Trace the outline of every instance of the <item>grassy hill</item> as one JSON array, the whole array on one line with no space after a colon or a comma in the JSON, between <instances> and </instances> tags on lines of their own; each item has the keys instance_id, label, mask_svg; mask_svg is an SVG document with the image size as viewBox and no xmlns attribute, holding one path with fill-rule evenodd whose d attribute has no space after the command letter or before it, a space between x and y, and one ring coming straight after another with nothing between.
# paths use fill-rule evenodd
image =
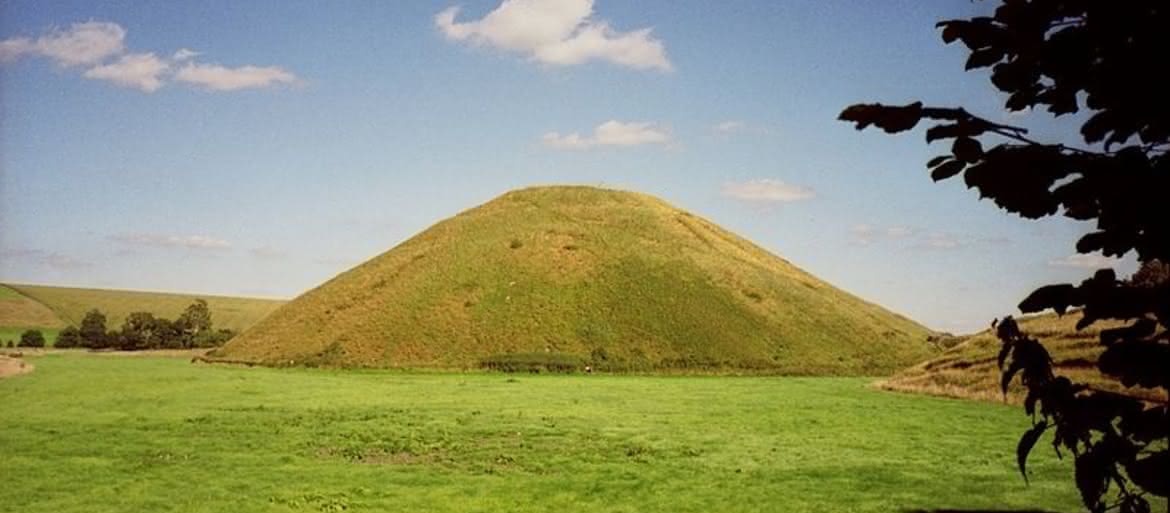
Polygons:
<instances>
[{"instance_id":1,"label":"grassy hill","mask_svg":"<svg viewBox=\"0 0 1170 513\"><path fill-rule=\"evenodd\" d=\"M43 304L19 293L15 290L0 284L0 344L19 340L20 334L29 329L37 329L46 335L46 339L50 342L55 339L57 332L66 325L53 311Z\"/></svg>"},{"instance_id":2,"label":"grassy hill","mask_svg":"<svg viewBox=\"0 0 1170 513\"><path fill-rule=\"evenodd\" d=\"M240 331L249 327L279 307L285 301L277 300L206 295L60 287L32 285L6 284L0 286L0 340L16 339L26 329L41 329L51 341L59 329L69 325L79 325L86 312L94 308L101 310L107 317L107 326L114 330L120 327L126 316L134 311L148 311L159 317L175 318L198 297L207 300L215 327Z\"/></svg>"},{"instance_id":3,"label":"grassy hill","mask_svg":"<svg viewBox=\"0 0 1170 513\"><path fill-rule=\"evenodd\" d=\"M936 357L901 371L879 385L884 389L956 397L999 401L1003 399L996 357L1002 345L990 329L967 337ZM1052 313L1020 319L1021 330L1042 342L1052 357L1056 372L1078 382L1090 383L1097 388L1144 397L1159 398L1156 391L1138 388L1126 388L1116 381L1098 372L1096 368L1097 359L1104 348L1099 343L1100 330L1121 326L1125 323L1100 321L1082 331L1077 331L1074 326L1081 316L1074 312L1061 317ZM1022 401L1024 391L1016 379L1009 391L1009 400L1016 402Z\"/></svg>"},{"instance_id":4,"label":"grassy hill","mask_svg":"<svg viewBox=\"0 0 1170 513\"><path fill-rule=\"evenodd\" d=\"M602 368L635 370L725 368L801 374L881 374L934 355L926 328L829 285L747 241L699 217L647 195L585 187L541 187L515 191L439 223L398 246L342 274L284 306L225 346L218 354L221 359L276 364L474 368L485 361L548 360L591 363Z\"/></svg>"}]
</instances>

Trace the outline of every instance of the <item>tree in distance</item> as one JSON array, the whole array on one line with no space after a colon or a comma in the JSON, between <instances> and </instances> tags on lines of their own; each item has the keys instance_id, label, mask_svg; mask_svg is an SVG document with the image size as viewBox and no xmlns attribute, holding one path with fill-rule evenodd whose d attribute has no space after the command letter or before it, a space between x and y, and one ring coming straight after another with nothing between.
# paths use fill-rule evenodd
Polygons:
<instances>
[{"instance_id":1,"label":"tree in distance","mask_svg":"<svg viewBox=\"0 0 1170 513\"><path fill-rule=\"evenodd\" d=\"M94 349L98 349L106 347L109 339L107 335L106 322L106 316L96 309L88 311L80 324L79 333L83 347Z\"/></svg>"},{"instance_id":2,"label":"tree in distance","mask_svg":"<svg viewBox=\"0 0 1170 513\"><path fill-rule=\"evenodd\" d=\"M43 348L45 345L45 339L41 331L30 329L22 333L18 347L37 348Z\"/></svg>"},{"instance_id":3,"label":"tree in distance","mask_svg":"<svg viewBox=\"0 0 1170 513\"><path fill-rule=\"evenodd\" d=\"M928 107L919 102L901 106L858 104L846 108L839 117L861 129L874 125L890 134L909 130L925 119L936 123L926 130L926 142L951 140L950 152L926 163L935 182L962 174L966 185L1009 212L1031 219L1060 214L1079 221L1096 220L1096 229L1077 241L1076 252L1121 256L1135 251L1144 271L1129 281L1119 280L1112 269L1103 269L1080 284L1049 285L1036 290L1018 306L1025 313L1052 309L1061 314L1076 306L1082 309L1078 330L1104 319L1122 320L1128 325L1100 332L1100 343L1106 346L1097 363L1100 371L1127 386L1159 390L1163 401L1145 402L1123 394L1102 391L1054 374L1050 356L1040 341L1023 334L1010 316L994 325L1003 344L998 358L1004 391L1017 374L1028 391L1024 406L1034 425L1020 439L1017 450L1018 467L1026 479L1026 458L1043 433L1051 431L1056 454L1071 453L1075 461L1075 481L1085 505L1094 512L1116 509L1124 513L1150 512L1150 498L1170 496L1170 410L1170 288L1162 277L1170 254L1170 155L1170 75L1158 71L1170 45L1170 11L1164 1L1091 2L1084 0L1004 0L990 16L939 22L944 43L961 42L971 51L965 69L991 68L990 81L1007 96L1007 111L1045 110L1057 117L1088 110L1080 129L1082 144L1037 141L1023 128L993 122L958 108Z\"/></svg>"},{"instance_id":4,"label":"tree in distance","mask_svg":"<svg viewBox=\"0 0 1170 513\"><path fill-rule=\"evenodd\" d=\"M73 326L68 326L60 331L54 345L57 348L73 348L82 347L83 343L78 329Z\"/></svg>"},{"instance_id":5,"label":"tree in distance","mask_svg":"<svg viewBox=\"0 0 1170 513\"><path fill-rule=\"evenodd\" d=\"M211 314L206 301L202 299L196 299L192 304L188 306L175 322L179 329L188 336L193 339L197 339L201 335L212 330L212 323Z\"/></svg>"}]
</instances>

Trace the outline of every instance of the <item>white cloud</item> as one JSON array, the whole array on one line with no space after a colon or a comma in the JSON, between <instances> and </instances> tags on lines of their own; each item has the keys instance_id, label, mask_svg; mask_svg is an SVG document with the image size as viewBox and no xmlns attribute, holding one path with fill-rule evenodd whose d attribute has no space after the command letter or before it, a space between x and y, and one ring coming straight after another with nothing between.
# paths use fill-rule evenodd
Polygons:
<instances>
[{"instance_id":1,"label":"white cloud","mask_svg":"<svg viewBox=\"0 0 1170 513\"><path fill-rule=\"evenodd\" d=\"M434 18L436 26L448 39L526 54L531 60L552 65L574 65L593 60L600 60L637 69L671 70L672 66L666 55L663 43L651 36L651 29L647 28L626 32L620 32L612 28L607 21L593 19L593 0L504 0L498 7L479 20L463 22L455 21L461 8L451 7L440 12Z\"/></svg>"},{"instance_id":2,"label":"white cloud","mask_svg":"<svg viewBox=\"0 0 1170 513\"><path fill-rule=\"evenodd\" d=\"M805 186L792 185L776 179L759 179L743 182L730 182L723 184L722 195L744 201L771 203L780 202L792 202L814 198L816 194L814 190Z\"/></svg>"},{"instance_id":3,"label":"white cloud","mask_svg":"<svg viewBox=\"0 0 1170 513\"><path fill-rule=\"evenodd\" d=\"M117 61L91 68L84 73L85 78L107 80L122 86L134 88L150 93L159 89L163 84L162 76L170 69L170 65L152 53L144 53L142 54L130 54L124 55Z\"/></svg>"},{"instance_id":4,"label":"white cloud","mask_svg":"<svg viewBox=\"0 0 1170 513\"><path fill-rule=\"evenodd\" d=\"M576 150L584 150L599 146L630 146L650 144L668 144L671 140L670 132L665 128L649 122L623 122L611 120L598 125L590 136L582 136L578 133L562 135L557 132L550 132L543 135L541 139L544 145L557 149Z\"/></svg>"},{"instance_id":5,"label":"white cloud","mask_svg":"<svg viewBox=\"0 0 1170 513\"><path fill-rule=\"evenodd\" d=\"M739 132L746 128L746 124L741 121L728 120L718 123L712 127L712 130L720 134L731 134Z\"/></svg>"},{"instance_id":6,"label":"white cloud","mask_svg":"<svg viewBox=\"0 0 1170 513\"><path fill-rule=\"evenodd\" d=\"M235 68L229 68L216 64L208 64L188 63L179 69L174 78L179 81L190 83L214 91L234 91L243 89L262 88L281 83L290 84L295 83L299 80L295 75L281 68L273 66L265 67L260 67L248 65Z\"/></svg>"},{"instance_id":7,"label":"white cloud","mask_svg":"<svg viewBox=\"0 0 1170 513\"><path fill-rule=\"evenodd\" d=\"M1102 255L1097 252L1092 254L1075 254L1055 259L1049 260L1048 265L1054 267L1063 267L1089 269L1114 268L1120 263L1119 259Z\"/></svg>"},{"instance_id":8,"label":"white cloud","mask_svg":"<svg viewBox=\"0 0 1170 513\"><path fill-rule=\"evenodd\" d=\"M128 53L124 43L127 31L117 23L90 21L71 25L68 29L53 29L38 38L17 37L0 41L0 62L12 61L27 55L45 57L64 67L84 68L83 77L108 81L148 93L156 91L170 81L175 80L195 85L211 91L230 91L267 87L272 85L297 83L299 79L291 72L276 66L261 67L250 65L231 68L216 64L197 63L194 59L201 53L185 48L178 49L169 57L159 57L153 52Z\"/></svg>"},{"instance_id":9,"label":"white cloud","mask_svg":"<svg viewBox=\"0 0 1170 513\"><path fill-rule=\"evenodd\" d=\"M132 233L113 235L107 238L113 241L128 245L167 248L176 248L198 250L226 250L231 248L231 244L225 240L199 235L191 235L185 236L157 234Z\"/></svg>"},{"instance_id":10,"label":"white cloud","mask_svg":"<svg viewBox=\"0 0 1170 513\"><path fill-rule=\"evenodd\" d=\"M201 52L197 52L186 48L181 48L172 54L171 59L172 61L179 62L189 60L197 56L201 55Z\"/></svg>"},{"instance_id":11,"label":"white cloud","mask_svg":"<svg viewBox=\"0 0 1170 513\"><path fill-rule=\"evenodd\" d=\"M27 38L11 38L6 40L0 41L0 62L6 62L18 59L24 55L33 52L34 44Z\"/></svg>"},{"instance_id":12,"label":"white cloud","mask_svg":"<svg viewBox=\"0 0 1170 513\"><path fill-rule=\"evenodd\" d=\"M20 37L8 39L0 42L0 61L14 60L25 55L37 55L49 58L62 66L70 66L91 65L124 52L125 29L115 23L90 21L82 23L74 23L67 29L56 28L34 40Z\"/></svg>"}]
</instances>

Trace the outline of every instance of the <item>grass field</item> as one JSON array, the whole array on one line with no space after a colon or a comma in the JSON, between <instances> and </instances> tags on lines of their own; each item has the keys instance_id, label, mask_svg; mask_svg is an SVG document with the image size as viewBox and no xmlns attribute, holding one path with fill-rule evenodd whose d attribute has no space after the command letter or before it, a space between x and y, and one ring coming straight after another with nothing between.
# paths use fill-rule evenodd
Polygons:
<instances>
[{"instance_id":1,"label":"grass field","mask_svg":"<svg viewBox=\"0 0 1170 513\"><path fill-rule=\"evenodd\" d=\"M252 325L284 303L280 300L204 295L103 289L95 289L13 284L0 285L0 327L47 326L60 328L69 325L78 326L88 311L97 308L107 316L107 328L118 329L128 314L137 311L147 311L158 317L174 319L197 298L205 299L212 313L214 327L239 331ZM3 301L10 296L17 298L28 298L42 305L58 319L55 324L33 324L6 321L6 307Z\"/></svg>"},{"instance_id":2,"label":"grass field","mask_svg":"<svg viewBox=\"0 0 1170 513\"><path fill-rule=\"evenodd\" d=\"M182 359L149 357L132 358L75 353L34 358L35 372L0 381L0 510L62 513L74 511L383 511L454 512L549 511L578 512L897 511L916 508L1082 510L1071 476L1071 464L1044 450L1034 451L1030 487L1016 473L1013 447L1028 421L1015 407L878 391L859 378L616 377L596 375L412 374L387 371L246 368L193 365Z\"/></svg>"}]
</instances>

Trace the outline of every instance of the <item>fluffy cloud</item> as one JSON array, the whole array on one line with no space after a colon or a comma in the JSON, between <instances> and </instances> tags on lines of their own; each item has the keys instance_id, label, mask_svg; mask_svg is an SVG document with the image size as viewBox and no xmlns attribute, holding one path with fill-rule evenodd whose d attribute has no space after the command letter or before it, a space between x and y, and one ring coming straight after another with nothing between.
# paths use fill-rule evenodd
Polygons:
<instances>
[{"instance_id":1,"label":"fluffy cloud","mask_svg":"<svg viewBox=\"0 0 1170 513\"><path fill-rule=\"evenodd\" d=\"M199 235L191 235L187 236L137 233L112 235L108 239L125 245L178 249L205 250L226 250L231 248L231 244L225 240Z\"/></svg>"},{"instance_id":2,"label":"fluffy cloud","mask_svg":"<svg viewBox=\"0 0 1170 513\"><path fill-rule=\"evenodd\" d=\"M154 52L128 53L124 44L126 30L116 23L91 21L72 25L67 29L54 29L36 39L20 37L0 41L0 62L12 61L27 55L45 57L64 67L85 68L82 77L108 81L117 85L150 93L156 91L172 80L192 84L207 90L218 91L232 91L267 87L278 84L296 83L299 79L291 72L275 66L261 67L250 65L231 68L216 64L206 64L193 62L201 53L182 47L169 57L158 57Z\"/></svg>"},{"instance_id":3,"label":"fluffy cloud","mask_svg":"<svg viewBox=\"0 0 1170 513\"><path fill-rule=\"evenodd\" d=\"M170 68L170 64L151 53L142 54L128 54L111 63L97 66L89 69L84 74L85 78L107 80L119 85L138 89L148 93L158 90L163 84L163 76Z\"/></svg>"},{"instance_id":4,"label":"fluffy cloud","mask_svg":"<svg viewBox=\"0 0 1170 513\"><path fill-rule=\"evenodd\" d=\"M625 123L614 120L610 120L596 127L592 135L588 136L582 136L578 133L562 135L557 132L550 132L542 135L542 143L553 148L571 150L583 150L601 146L630 146L650 144L668 144L671 140L670 132L664 128L649 122L633 122Z\"/></svg>"},{"instance_id":5,"label":"fluffy cloud","mask_svg":"<svg viewBox=\"0 0 1170 513\"><path fill-rule=\"evenodd\" d=\"M181 48L175 52L171 57L171 61L179 62L189 60L201 54L201 52L197 52L186 48Z\"/></svg>"},{"instance_id":6,"label":"fluffy cloud","mask_svg":"<svg viewBox=\"0 0 1170 513\"><path fill-rule=\"evenodd\" d=\"M780 180L774 179L760 179L743 182L728 182L723 185L722 192L724 196L744 201L764 203L775 203L792 202L814 198L816 194L813 189L801 186L788 184Z\"/></svg>"},{"instance_id":7,"label":"fluffy cloud","mask_svg":"<svg viewBox=\"0 0 1170 513\"><path fill-rule=\"evenodd\" d=\"M531 60L552 65L574 65L593 60L605 61L632 68L668 71L672 69L662 42L652 37L650 28L624 32L615 31L607 21L593 19L593 0L504 0L498 7L479 20L462 22L456 21L461 8L451 7L437 14L434 19L437 28L450 40L526 54Z\"/></svg>"},{"instance_id":8,"label":"fluffy cloud","mask_svg":"<svg viewBox=\"0 0 1170 513\"><path fill-rule=\"evenodd\" d=\"M14 60L25 55L37 55L49 58L63 66L91 65L124 52L124 42L126 31L116 23L90 21L72 24L68 29L54 29L34 40L27 38L13 38L0 42L0 61Z\"/></svg>"},{"instance_id":9,"label":"fluffy cloud","mask_svg":"<svg viewBox=\"0 0 1170 513\"><path fill-rule=\"evenodd\" d=\"M1054 267L1063 267L1087 269L1115 268L1120 261L1119 259L1105 256L1097 253L1093 254L1075 254L1055 259L1049 260L1048 265Z\"/></svg>"},{"instance_id":10,"label":"fluffy cloud","mask_svg":"<svg viewBox=\"0 0 1170 513\"><path fill-rule=\"evenodd\" d=\"M276 84L291 84L297 82L296 76L281 68L273 66L267 67L245 66L234 68L230 68L215 64L206 64L188 63L178 70L175 76L175 80L190 83L209 90L218 91L234 91L244 89L264 88Z\"/></svg>"}]
</instances>

